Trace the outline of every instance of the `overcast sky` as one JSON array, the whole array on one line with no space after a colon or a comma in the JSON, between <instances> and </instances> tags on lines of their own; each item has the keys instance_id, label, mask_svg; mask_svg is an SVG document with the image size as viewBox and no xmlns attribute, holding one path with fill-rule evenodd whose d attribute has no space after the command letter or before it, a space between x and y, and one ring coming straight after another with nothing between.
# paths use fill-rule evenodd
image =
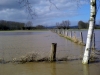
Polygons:
<instances>
[{"instance_id":1,"label":"overcast sky","mask_svg":"<svg viewBox=\"0 0 100 75\"><path fill-rule=\"evenodd\" d=\"M70 0L51 0L56 6L56 7L47 0L29 0L32 6L32 9L36 11L34 12L38 15L36 16L32 16L34 17L32 20L28 13L26 9L25 10L25 6L24 8L22 3L21 5L17 2L20 0L3 0L1 1L0 2L0 20L15 21L21 22L25 22L25 23L29 21L32 21L34 26L39 24L47 26L50 26L55 25L56 22L59 22L60 23L65 20L70 20L72 26L73 25L77 25L77 22L80 20L87 22L89 19L90 14L90 10L89 3L84 1L84 0L79 3L78 6L80 7L77 7L77 2ZM97 16L97 18L95 19L100 20L100 11L99 9Z\"/></svg>"}]
</instances>

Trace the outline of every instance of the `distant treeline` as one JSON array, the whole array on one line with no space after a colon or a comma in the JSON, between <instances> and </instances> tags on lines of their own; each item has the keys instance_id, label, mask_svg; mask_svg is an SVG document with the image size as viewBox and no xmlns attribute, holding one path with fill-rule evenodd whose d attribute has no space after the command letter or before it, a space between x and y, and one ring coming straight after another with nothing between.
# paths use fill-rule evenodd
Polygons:
<instances>
[{"instance_id":1,"label":"distant treeline","mask_svg":"<svg viewBox=\"0 0 100 75\"><path fill-rule=\"evenodd\" d=\"M78 24L78 28L81 29L88 29L89 25L90 24L82 21L79 21ZM100 29L100 25L97 25L97 24L93 27L96 29Z\"/></svg>"},{"instance_id":2,"label":"distant treeline","mask_svg":"<svg viewBox=\"0 0 100 75\"><path fill-rule=\"evenodd\" d=\"M0 30L19 30L23 29L23 28L25 24L26 23L23 23L11 21L0 20Z\"/></svg>"},{"instance_id":3,"label":"distant treeline","mask_svg":"<svg viewBox=\"0 0 100 75\"><path fill-rule=\"evenodd\" d=\"M0 30L27 30L40 29L44 29L46 28L42 25L38 25L34 27L35 26L33 26L31 21L29 21L26 23L17 22L11 21L0 20Z\"/></svg>"},{"instance_id":4,"label":"distant treeline","mask_svg":"<svg viewBox=\"0 0 100 75\"><path fill-rule=\"evenodd\" d=\"M54 28L61 29L88 29L89 27L89 23L87 22L79 21L77 25L73 26L70 26L71 22L68 20L64 21L62 21L62 23L57 22ZM94 26L95 29L100 29L100 20L98 26L96 23Z\"/></svg>"}]
</instances>

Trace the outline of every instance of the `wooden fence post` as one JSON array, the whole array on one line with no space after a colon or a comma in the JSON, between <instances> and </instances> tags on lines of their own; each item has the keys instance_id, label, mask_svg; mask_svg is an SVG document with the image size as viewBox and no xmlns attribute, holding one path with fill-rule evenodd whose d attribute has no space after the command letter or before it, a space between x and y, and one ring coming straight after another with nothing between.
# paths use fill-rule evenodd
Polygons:
<instances>
[{"instance_id":1,"label":"wooden fence post","mask_svg":"<svg viewBox=\"0 0 100 75\"><path fill-rule=\"evenodd\" d=\"M63 36L65 37L65 30L64 28L64 32Z\"/></svg>"},{"instance_id":2,"label":"wooden fence post","mask_svg":"<svg viewBox=\"0 0 100 75\"><path fill-rule=\"evenodd\" d=\"M68 36L68 31L66 31L66 36Z\"/></svg>"},{"instance_id":3,"label":"wooden fence post","mask_svg":"<svg viewBox=\"0 0 100 75\"><path fill-rule=\"evenodd\" d=\"M81 31L80 34L81 41L83 44L83 35Z\"/></svg>"},{"instance_id":4,"label":"wooden fence post","mask_svg":"<svg viewBox=\"0 0 100 75\"><path fill-rule=\"evenodd\" d=\"M59 29L60 33L58 34L61 34L61 29Z\"/></svg>"},{"instance_id":5,"label":"wooden fence post","mask_svg":"<svg viewBox=\"0 0 100 75\"><path fill-rule=\"evenodd\" d=\"M72 31L70 31L70 38L72 38Z\"/></svg>"},{"instance_id":6,"label":"wooden fence post","mask_svg":"<svg viewBox=\"0 0 100 75\"><path fill-rule=\"evenodd\" d=\"M76 39L76 32L74 30L74 36Z\"/></svg>"},{"instance_id":7,"label":"wooden fence post","mask_svg":"<svg viewBox=\"0 0 100 75\"><path fill-rule=\"evenodd\" d=\"M56 61L56 51L57 43L52 43L51 48L50 59L51 63L52 61Z\"/></svg>"}]
</instances>

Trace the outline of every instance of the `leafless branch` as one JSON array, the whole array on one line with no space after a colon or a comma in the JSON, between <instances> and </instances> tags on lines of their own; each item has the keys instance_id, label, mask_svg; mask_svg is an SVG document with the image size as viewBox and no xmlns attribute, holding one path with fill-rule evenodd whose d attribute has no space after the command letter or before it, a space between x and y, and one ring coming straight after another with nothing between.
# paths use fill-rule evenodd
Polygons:
<instances>
[{"instance_id":1,"label":"leafless branch","mask_svg":"<svg viewBox=\"0 0 100 75\"><path fill-rule=\"evenodd\" d=\"M50 0L48 0L51 4L49 9L51 10L51 7L52 5L56 7L56 9L60 9L54 4L56 3L54 3Z\"/></svg>"},{"instance_id":2,"label":"leafless branch","mask_svg":"<svg viewBox=\"0 0 100 75\"><path fill-rule=\"evenodd\" d=\"M35 9L36 8L32 9L31 2L30 4L29 0L17 0L20 2L18 3L24 6L22 7L25 7L28 13L32 18L33 20L33 16L37 16ZM68 0L72 2L76 1L78 9L80 7L81 1L85 1L90 3L90 0ZM50 4L51 4L49 9L51 10L51 7L52 5L56 7L56 9L60 9L56 6L55 2L54 4L52 0L46 0L50 2ZM98 1L97 9L97 13L100 7L100 0L96 0Z\"/></svg>"},{"instance_id":3,"label":"leafless branch","mask_svg":"<svg viewBox=\"0 0 100 75\"><path fill-rule=\"evenodd\" d=\"M70 21L68 20L64 21L63 21L60 23L57 22L56 25L57 28L60 29L69 29L70 23Z\"/></svg>"},{"instance_id":4,"label":"leafless branch","mask_svg":"<svg viewBox=\"0 0 100 75\"><path fill-rule=\"evenodd\" d=\"M33 10L30 2L28 1L30 0L20 0L18 1L20 5L21 4L24 8L25 7L28 13L31 17L33 20L33 16L37 16L36 12L35 14L35 9Z\"/></svg>"}]
</instances>

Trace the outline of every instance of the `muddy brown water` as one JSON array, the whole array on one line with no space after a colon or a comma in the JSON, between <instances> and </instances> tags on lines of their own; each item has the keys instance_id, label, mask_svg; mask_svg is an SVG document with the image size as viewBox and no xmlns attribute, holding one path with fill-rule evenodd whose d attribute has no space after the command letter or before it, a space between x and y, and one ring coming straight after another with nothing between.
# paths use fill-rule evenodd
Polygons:
<instances>
[{"instance_id":1,"label":"muddy brown water","mask_svg":"<svg viewBox=\"0 0 100 75\"><path fill-rule=\"evenodd\" d=\"M0 75L100 75L100 62L95 62L88 65L83 65L81 62L80 57L82 57L83 56L84 48L83 46L80 46L64 38L57 35L57 34L50 31L15 31L13 32L0 32L0 59L3 59L7 61L11 61L16 58L17 59L18 59L23 56L25 56L25 55L33 52L38 54L37 58L49 57L50 53L51 45L51 43L57 43L57 59L62 59L60 58L68 57L69 60L67 61L63 61L49 62L28 62L23 64L13 63L9 62L4 64L0 63ZM99 55L98 57L100 57Z\"/></svg>"}]
</instances>

